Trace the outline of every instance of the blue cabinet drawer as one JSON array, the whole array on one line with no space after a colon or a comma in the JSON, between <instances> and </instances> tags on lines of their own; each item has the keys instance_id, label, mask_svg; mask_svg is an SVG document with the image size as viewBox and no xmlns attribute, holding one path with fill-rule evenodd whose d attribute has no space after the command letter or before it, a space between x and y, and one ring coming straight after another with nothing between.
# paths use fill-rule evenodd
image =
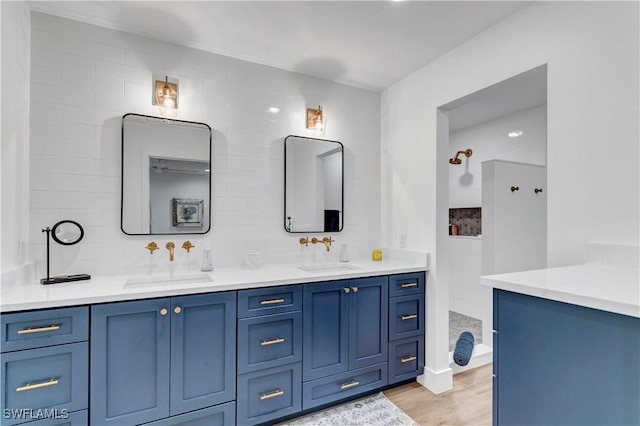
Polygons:
<instances>
[{"instance_id":1,"label":"blue cabinet drawer","mask_svg":"<svg viewBox=\"0 0 640 426\"><path fill-rule=\"evenodd\" d=\"M392 297L401 296L411 294L424 294L425 290L425 275L422 271L418 273L412 273L395 275L389 276L389 296Z\"/></svg>"},{"instance_id":2,"label":"blue cabinet drawer","mask_svg":"<svg viewBox=\"0 0 640 426\"><path fill-rule=\"evenodd\" d=\"M83 410L75 412L71 412L64 410L52 409L54 410L44 410L24 411L25 422L31 419L40 419L28 423L28 426L84 426L88 425L88 410ZM4 417L5 419L12 414L10 413L4 413Z\"/></svg>"},{"instance_id":3,"label":"blue cabinet drawer","mask_svg":"<svg viewBox=\"0 0 640 426\"><path fill-rule=\"evenodd\" d=\"M389 384L392 384L413 378L423 373L425 359L424 356L424 336L420 336L394 341L389 344Z\"/></svg>"},{"instance_id":4,"label":"blue cabinet drawer","mask_svg":"<svg viewBox=\"0 0 640 426\"><path fill-rule=\"evenodd\" d=\"M388 371L387 362L378 364L323 378L303 383L303 408L304 410L333 402L379 388L388 384Z\"/></svg>"},{"instance_id":5,"label":"blue cabinet drawer","mask_svg":"<svg viewBox=\"0 0 640 426\"><path fill-rule=\"evenodd\" d=\"M301 363L296 363L290 365L263 370L238 376L237 413L237 422L241 425L253 425L296 413L301 410Z\"/></svg>"},{"instance_id":6,"label":"blue cabinet drawer","mask_svg":"<svg viewBox=\"0 0 640 426\"><path fill-rule=\"evenodd\" d=\"M88 339L88 307L76 307L74 308L67 308L8 314L3 314L0 318L2 329L2 339L0 343L0 348L3 353L13 351L84 341Z\"/></svg>"},{"instance_id":7,"label":"blue cabinet drawer","mask_svg":"<svg viewBox=\"0 0 640 426\"><path fill-rule=\"evenodd\" d=\"M238 370L240 374L300 361L302 360L302 312L292 312L238 320Z\"/></svg>"},{"instance_id":8,"label":"blue cabinet drawer","mask_svg":"<svg viewBox=\"0 0 640 426\"><path fill-rule=\"evenodd\" d=\"M232 426L236 425L235 417L236 409L235 401L211 407L194 411L145 424L145 426Z\"/></svg>"},{"instance_id":9,"label":"blue cabinet drawer","mask_svg":"<svg viewBox=\"0 0 640 426\"><path fill-rule=\"evenodd\" d=\"M245 318L278 313L296 311L302 309L302 288L300 285L282 286L267 288L238 291L238 318Z\"/></svg>"},{"instance_id":10,"label":"blue cabinet drawer","mask_svg":"<svg viewBox=\"0 0 640 426\"><path fill-rule=\"evenodd\" d=\"M86 342L70 344L3 354L1 363L2 367L2 389L1 407L3 415L7 410L24 409L51 409L76 411L88 408L88 346ZM24 419L14 418L2 422L7 425L21 423Z\"/></svg>"},{"instance_id":11,"label":"blue cabinet drawer","mask_svg":"<svg viewBox=\"0 0 640 426\"><path fill-rule=\"evenodd\" d=\"M391 341L403 338L420 335L424 335L425 317L425 303L423 295L410 295L407 296L391 298L389 302L389 340Z\"/></svg>"}]
</instances>

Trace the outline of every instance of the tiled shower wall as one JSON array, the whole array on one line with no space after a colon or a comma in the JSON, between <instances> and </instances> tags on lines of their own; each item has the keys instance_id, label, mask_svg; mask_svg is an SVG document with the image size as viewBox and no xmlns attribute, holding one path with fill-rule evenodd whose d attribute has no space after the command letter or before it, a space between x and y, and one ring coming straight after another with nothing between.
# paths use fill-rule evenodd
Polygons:
<instances>
[{"instance_id":1,"label":"tiled shower wall","mask_svg":"<svg viewBox=\"0 0 640 426\"><path fill-rule=\"evenodd\" d=\"M33 12L31 55L30 258L36 261L39 273L44 272L45 235L40 231L62 219L76 220L86 228L85 241L71 247L52 246L52 273L119 274L168 270L198 270L203 248L211 246L215 266L241 266L246 253L263 252L264 264L331 260L336 250L327 255L317 247L300 247L299 236L283 231L284 178L283 139L290 134L312 136L304 127L306 106L322 106L329 119L324 138L341 141L345 147L344 232L333 236L337 245L346 237L353 257L364 255L379 244L380 214L380 128L369 124L380 116L380 94L118 31ZM213 128L212 229L207 235L174 237L160 236L127 236L120 231L121 116L130 112L158 116L158 111L151 105L153 77L168 75L179 80L180 110L177 118L208 123ZM179 247L187 237L197 247L188 254L180 248L171 264L164 246L171 239ZM163 248L152 255L143 247L153 239ZM279 108L279 112L270 112L271 107Z\"/></svg>"}]
</instances>

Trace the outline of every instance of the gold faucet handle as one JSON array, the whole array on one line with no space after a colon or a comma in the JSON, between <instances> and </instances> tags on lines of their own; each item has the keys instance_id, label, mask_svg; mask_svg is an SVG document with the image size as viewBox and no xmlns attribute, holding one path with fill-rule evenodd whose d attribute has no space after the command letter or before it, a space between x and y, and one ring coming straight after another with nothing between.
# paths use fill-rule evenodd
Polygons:
<instances>
[{"instance_id":1,"label":"gold faucet handle","mask_svg":"<svg viewBox=\"0 0 640 426\"><path fill-rule=\"evenodd\" d=\"M173 242L169 242L166 244L166 248L170 250L175 248L175 244Z\"/></svg>"},{"instance_id":2,"label":"gold faucet handle","mask_svg":"<svg viewBox=\"0 0 640 426\"><path fill-rule=\"evenodd\" d=\"M313 244L316 244L320 241L315 237L314 236L311 240L312 245Z\"/></svg>"},{"instance_id":3,"label":"gold faucet handle","mask_svg":"<svg viewBox=\"0 0 640 426\"><path fill-rule=\"evenodd\" d=\"M324 237L322 241L326 243L328 243L328 245L331 245L332 242L335 242L334 238L333 240L330 236L328 237Z\"/></svg>"},{"instance_id":4,"label":"gold faucet handle","mask_svg":"<svg viewBox=\"0 0 640 426\"><path fill-rule=\"evenodd\" d=\"M300 237L299 243L302 245L308 246L309 240L308 238L302 237L301 239Z\"/></svg>"},{"instance_id":5,"label":"gold faucet handle","mask_svg":"<svg viewBox=\"0 0 640 426\"><path fill-rule=\"evenodd\" d=\"M182 244L182 248L188 251L186 252L189 253L191 248L192 248L196 247L188 240Z\"/></svg>"},{"instance_id":6,"label":"gold faucet handle","mask_svg":"<svg viewBox=\"0 0 640 426\"><path fill-rule=\"evenodd\" d=\"M158 246L155 242L152 241L144 248L147 249L150 251L150 254L153 254L153 250L154 251L160 248Z\"/></svg>"}]
</instances>

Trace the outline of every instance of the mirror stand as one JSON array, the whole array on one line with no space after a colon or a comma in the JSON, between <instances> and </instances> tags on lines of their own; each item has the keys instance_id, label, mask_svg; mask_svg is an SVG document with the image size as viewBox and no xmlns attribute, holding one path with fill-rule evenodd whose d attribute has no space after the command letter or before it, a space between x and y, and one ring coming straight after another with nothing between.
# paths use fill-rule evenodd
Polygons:
<instances>
[{"instance_id":1,"label":"mirror stand","mask_svg":"<svg viewBox=\"0 0 640 426\"><path fill-rule=\"evenodd\" d=\"M46 234L46 269L47 273L45 278L40 279L40 283L45 285L76 281L88 280L92 277L88 274L60 275L50 277L50 235L57 243L64 245L72 245L78 243L84 237L84 229L76 222L67 220L56 223L52 229L48 227L41 230Z\"/></svg>"}]
</instances>

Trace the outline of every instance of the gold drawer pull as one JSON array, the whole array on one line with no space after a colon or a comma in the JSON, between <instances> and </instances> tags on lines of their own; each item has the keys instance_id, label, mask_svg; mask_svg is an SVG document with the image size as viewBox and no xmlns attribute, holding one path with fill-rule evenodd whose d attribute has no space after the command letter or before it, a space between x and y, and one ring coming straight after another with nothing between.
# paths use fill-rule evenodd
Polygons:
<instances>
[{"instance_id":1,"label":"gold drawer pull","mask_svg":"<svg viewBox=\"0 0 640 426\"><path fill-rule=\"evenodd\" d=\"M33 328L28 328L21 330L20 330L16 333L20 335L23 334L27 334L44 332L55 331L60 329L60 325L52 325L47 327Z\"/></svg>"},{"instance_id":2,"label":"gold drawer pull","mask_svg":"<svg viewBox=\"0 0 640 426\"><path fill-rule=\"evenodd\" d=\"M261 346L267 346L281 343L285 342L285 339L283 338L276 338L272 340L266 340L261 342Z\"/></svg>"},{"instance_id":3,"label":"gold drawer pull","mask_svg":"<svg viewBox=\"0 0 640 426\"><path fill-rule=\"evenodd\" d=\"M340 386L341 390L345 390L359 385L360 384L359 382L354 380L353 382L343 384Z\"/></svg>"},{"instance_id":4,"label":"gold drawer pull","mask_svg":"<svg viewBox=\"0 0 640 426\"><path fill-rule=\"evenodd\" d=\"M41 382L42 383L32 384L28 383L27 385L20 387L16 388L16 392L20 392L25 391L38 389L50 386L56 385L60 382L59 381L54 379L50 379L49 381Z\"/></svg>"},{"instance_id":5,"label":"gold drawer pull","mask_svg":"<svg viewBox=\"0 0 640 426\"><path fill-rule=\"evenodd\" d=\"M409 357L405 357L401 358L401 363L405 363L413 361L417 359L416 356L407 356Z\"/></svg>"},{"instance_id":6,"label":"gold drawer pull","mask_svg":"<svg viewBox=\"0 0 640 426\"><path fill-rule=\"evenodd\" d=\"M410 314L412 315L405 315L401 317L401 319L402 321L414 319L418 318L418 315L414 314Z\"/></svg>"},{"instance_id":7,"label":"gold drawer pull","mask_svg":"<svg viewBox=\"0 0 640 426\"><path fill-rule=\"evenodd\" d=\"M418 285L418 283L417 282L413 282L411 283L405 283L400 286L403 288L417 287Z\"/></svg>"},{"instance_id":8,"label":"gold drawer pull","mask_svg":"<svg viewBox=\"0 0 640 426\"><path fill-rule=\"evenodd\" d=\"M276 390L276 391L269 393L265 393L260 396L260 400L265 400L277 397L284 395L284 391L282 390Z\"/></svg>"},{"instance_id":9,"label":"gold drawer pull","mask_svg":"<svg viewBox=\"0 0 640 426\"><path fill-rule=\"evenodd\" d=\"M285 300L281 298L277 299L265 300L260 301L261 305L268 305L284 303Z\"/></svg>"}]
</instances>

